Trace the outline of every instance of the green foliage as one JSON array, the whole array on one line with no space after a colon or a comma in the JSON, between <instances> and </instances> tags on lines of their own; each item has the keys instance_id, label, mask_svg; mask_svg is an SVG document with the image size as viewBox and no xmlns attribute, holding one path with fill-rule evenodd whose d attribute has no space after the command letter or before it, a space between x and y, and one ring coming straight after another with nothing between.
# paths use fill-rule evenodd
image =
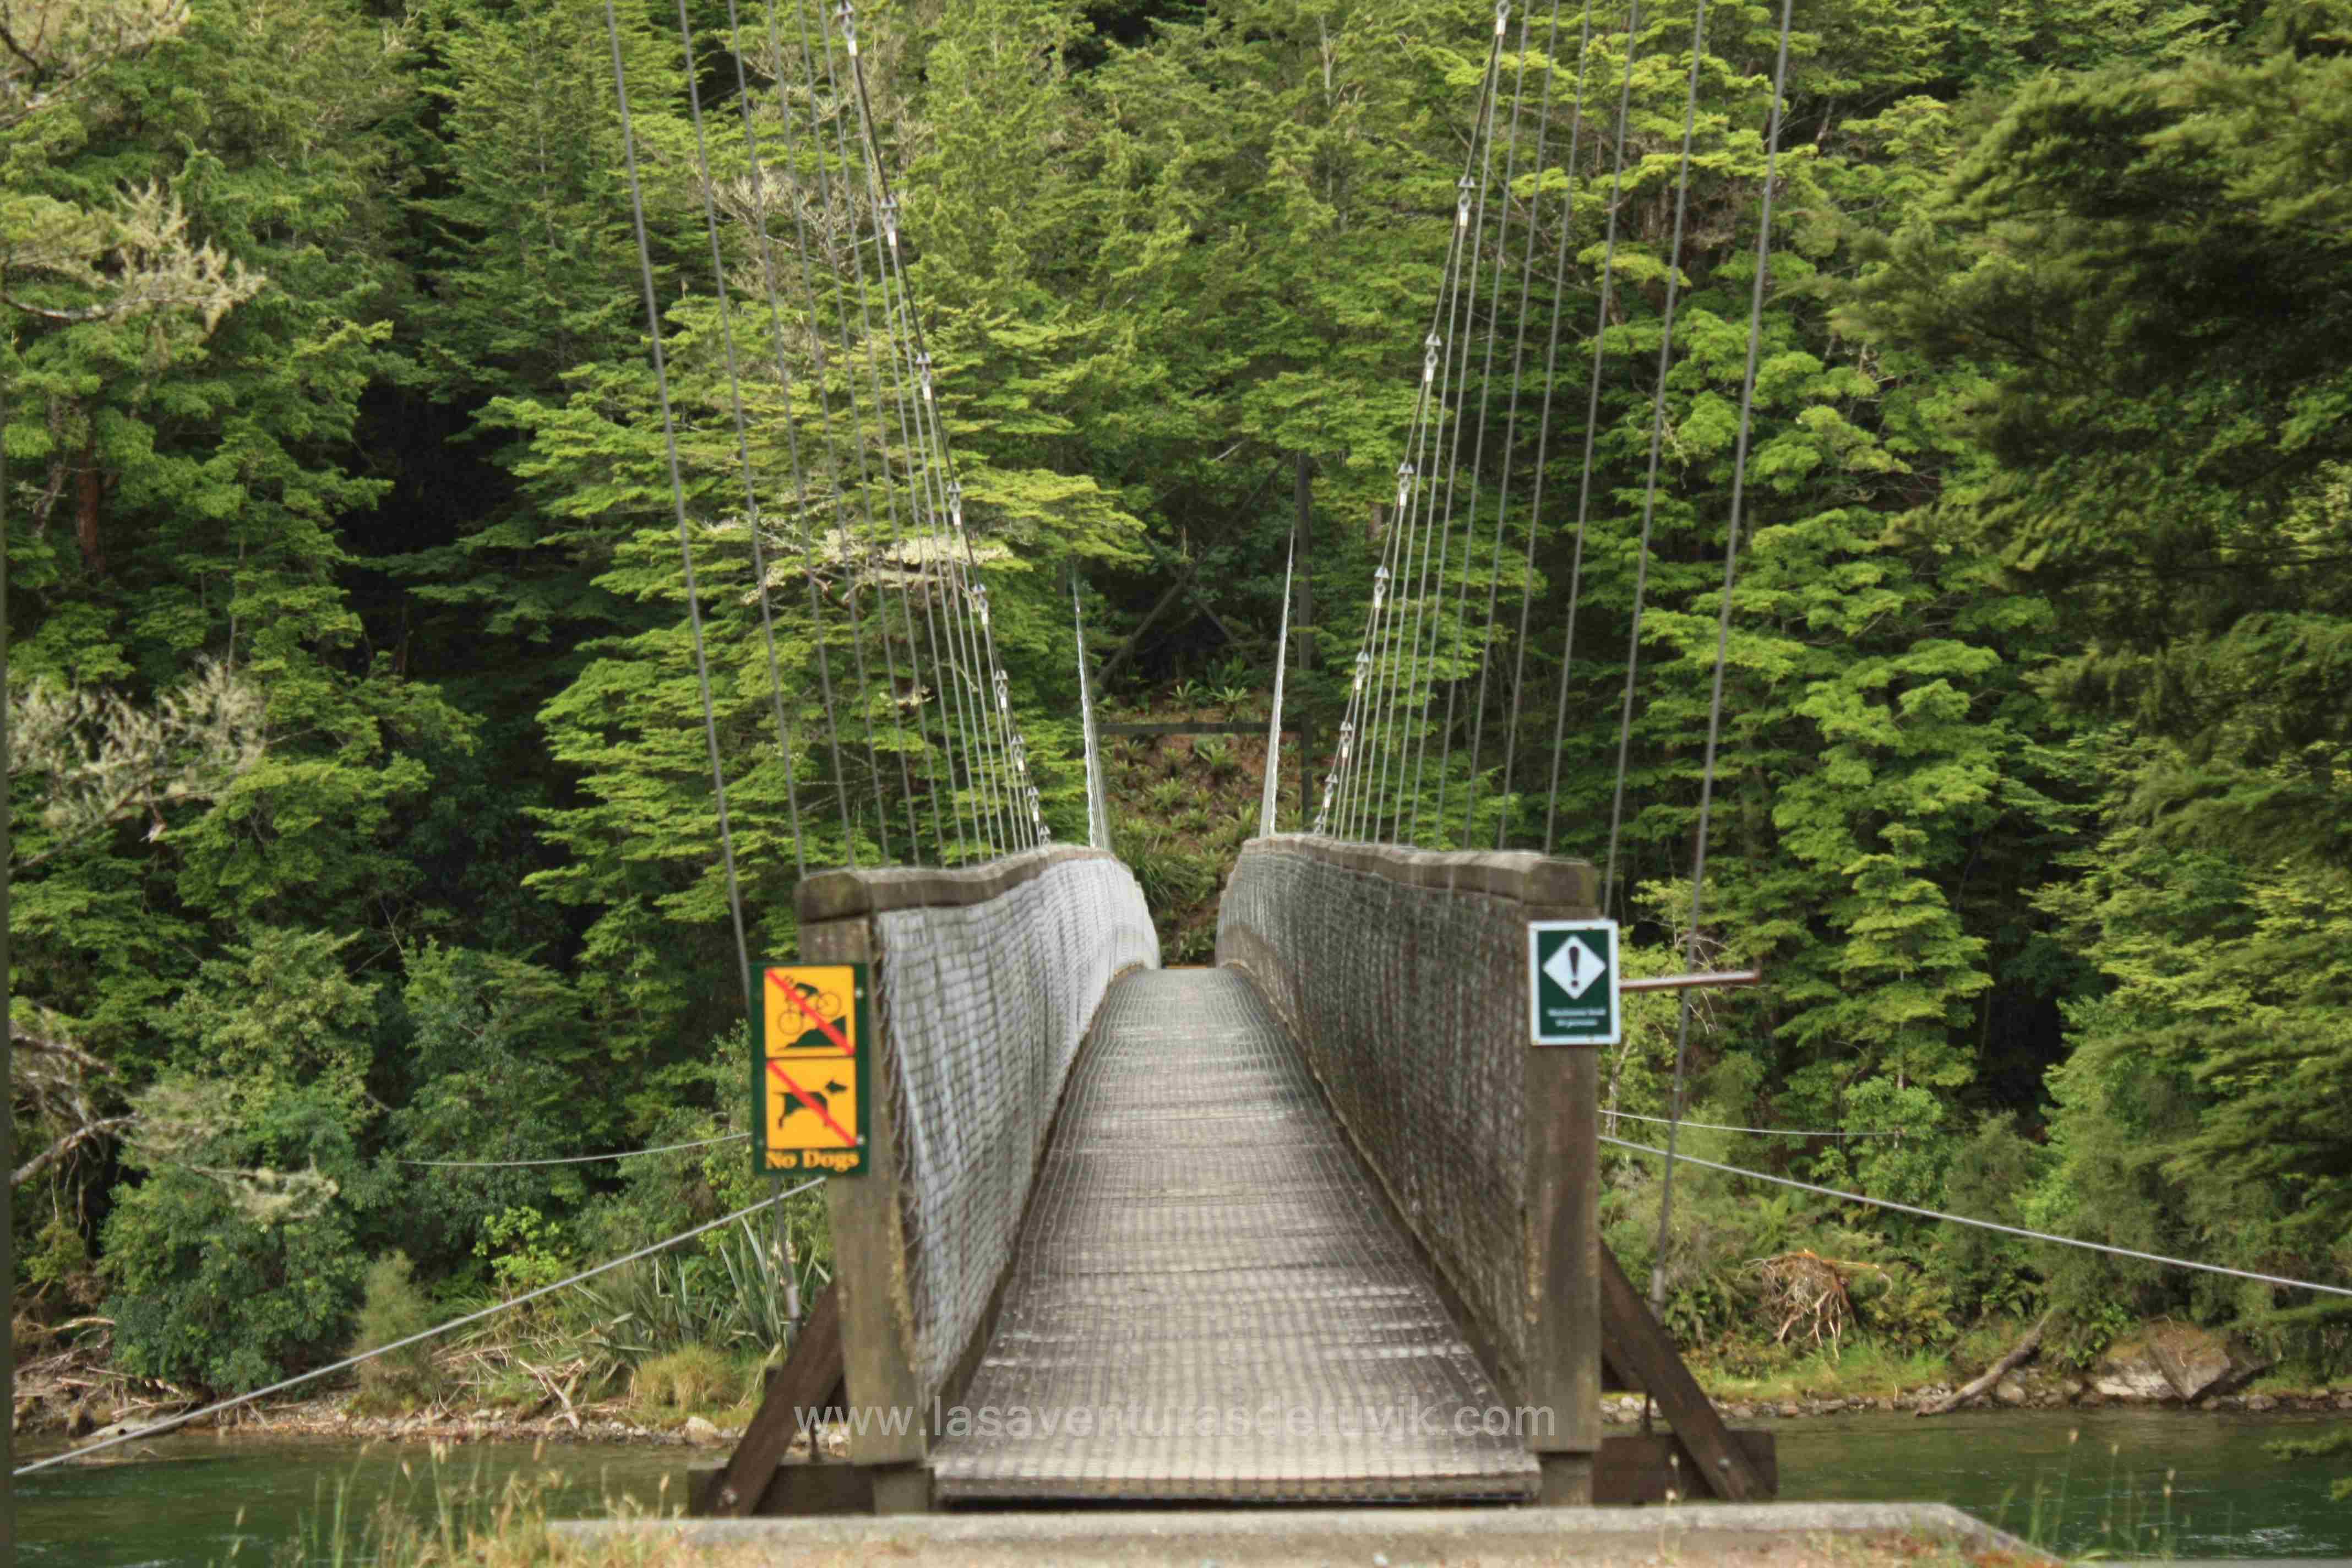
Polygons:
<instances>
[{"instance_id":1,"label":"green foliage","mask_svg":"<svg viewBox=\"0 0 2352 1568\"><path fill-rule=\"evenodd\" d=\"M343 974L338 941L265 930L251 948L231 947L231 959L208 963L165 1026L175 1047L165 1073L135 1101L141 1122L123 1156L141 1181L121 1191L104 1227L103 1270L112 1289L105 1309L116 1321L116 1360L131 1373L233 1392L256 1387L341 1345L362 1288L361 1226L390 1200L389 1184L362 1160L359 1140L374 1114L365 1091L371 992Z\"/></svg>"},{"instance_id":2,"label":"green foliage","mask_svg":"<svg viewBox=\"0 0 2352 1568\"><path fill-rule=\"evenodd\" d=\"M561 1242L556 1228L536 1208L520 1205L500 1210L484 1220L476 1255L488 1260L492 1279L502 1295L520 1295L551 1283L569 1272L569 1261L558 1248Z\"/></svg>"},{"instance_id":3,"label":"green foliage","mask_svg":"<svg viewBox=\"0 0 2352 1568\"><path fill-rule=\"evenodd\" d=\"M1937 1350L1951 1344L1958 1336L1953 1291L1946 1283L1916 1269L1900 1267L1862 1274L1854 1295L1864 1324L1881 1343L1906 1350Z\"/></svg>"},{"instance_id":4,"label":"green foliage","mask_svg":"<svg viewBox=\"0 0 2352 1568\"><path fill-rule=\"evenodd\" d=\"M2066 938L2095 956L2111 988L2069 1005L2076 1051L2052 1077L2054 1164L2034 1196L2033 1213L2126 1245L2324 1279L2339 1268L2344 1219L2352 1210L2352 1142L2327 1110L2352 1088L2352 979L2343 963L2348 894L2343 872L2289 864L2258 869L2226 855L2170 848L2134 826L2111 831L2080 879L2043 896L2064 921ZM2152 1306L2185 1298L2207 1312L2259 1315L2271 1304L2268 1289L2200 1277L2193 1283L2137 1265L2074 1257L2053 1265L2061 1300L2077 1303L2115 1295Z\"/></svg>"},{"instance_id":5,"label":"green foliage","mask_svg":"<svg viewBox=\"0 0 2352 1568\"><path fill-rule=\"evenodd\" d=\"M362 1272L352 1213L366 1192L363 1178L347 1194L341 1178L359 1175L343 1108L327 1095L296 1088L260 1101L220 1090L178 1098L169 1079L144 1100L142 1112L174 1135L170 1152L131 1143L124 1161L145 1179L121 1194L103 1229L105 1273L112 1287L105 1310L115 1321L115 1361L125 1372L226 1393L249 1390L325 1357L342 1343L361 1292Z\"/></svg>"},{"instance_id":6,"label":"green foliage","mask_svg":"<svg viewBox=\"0 0 2352 1568\"><path fill-rule=\"evenodd\" d=\"M1973 1136L1957 1145L1945 1176L1942 1206L1946 1211L2011 1225L2024 1224L2026 1200L2044 1176L2051 1163L2044 1150L2021 1134L2012 1113L1987 1117ZM1986 1315L2023 1317L2033 1302L2031 1279L2048 1260L2048 1251L2019 1239L1973 1227L1951 1226L1939 1230L1935 1242L1941 1274L1950 1282L1957 1303Z\"/></svg>"},{"instance_id":7,"label":"green foliage","mask_svg":"<svg viewBox=\"0 0 2352 1568\"><path fill-rule=\"evenodd\" d=\"M524 1162L739 1130L748 1045L649 330L657 331L753 958L791 952L803 865L974 858L995 802L971 782L960 731L989 710L984 652L939 617L969 602L961 573L908 538L895 288L859 272L882 244L853 103L814 0L765 15L698 12L690 63L663 14L616 12L658 321L646 321L603 12L583 0L425 0L391 24L352 0L108 2L0 61L0 407L11 662L16 1018L72 1050L19 1119L27 1147L68 1142L22 1205L27 1278L46 1311L100 1290L121 1367L247 1388L364 1339L420 1295L512 1291L715 1216L758 1194L739 1145L641 1157L616 1169ZM1472 519L1401 707L1427 744L1400 829L1433 847L1544 843L1604 859L1621 692L1639 657L1613 910L1637 971L1760 963L1769 984L1696 1000L1686 1107L1702 1120L1899 1136L1748 1141L1686 1132L1685 1151L2004 1221L2318 1278L2345 1279L2352 1153L2352 32L2342 1L1832 0L1798 17L1734 595L1708 875L1695 912L1688 871L1727 542L1776 17L1713 6L1701 62L1690 221L1669 255L1691 15L1650 7L1636 38L1507 36L1522 149L1563 158L1581 103L1634 111L1612 305L1600 312L1611 138L1587 116L1571 170L1516 167L1517 217L1538 215L1524 308L1507 290L1477 312L1501 350L1528 346L1517 405L1483 410ZM1303 454L1317 602L1285 700L1328 758L1408 425L1492 8L1224 0L1121 13L1058 0L864 8L865 59L940 417L1045 813L1079 837L1067 574L1092 584L1104 647L1174 595L1098 694L1140 716L1261 712ZM2054 1353L2077 1357L2134 1312L2231 1321L2318 1363L2341 1329L2294 1316L2292 1299L1906 1219L1851 1215L1690 1167L1662 1259L1676 1329L1755 1357L1759 1260L1808 1249L1851 1264L1861 1330L1907 1355L1948 1343L1952 1324L2062 1309ZM826 1275L824 1205L795 1199L775 1237L721 1233L530 1315L520 1332L619 1374L650 1357L767 1354ZM1174 963L1213 952L1214 901L1236 847L1257 827L1257 742L1114 742L1117 840ZM1609 1108L1668 1108L1678 1003L1639 996L1602 1068ZM1660 1194L1653 1161L1605 1161L1607 1231L1645 1273ZM1603 373L1575 603L1584 365ZM705 227L688 69L712 165L721 299ZM1664 436L1647 563L1638 553L1654 406Z\"/></svg>"},{"instance_id":8,"label":"green foliage","mask_svg":"<svg viewBox=\"0 0 2352 1568\"><path fill-rule=\"evenodd\" d=\"M2316 1437L2301 1439L2283 1439L2266 1443L2264 1449L2275 1457L2284 1458L2329 1458L2352 1452L2352 1428L2338 1428ZM2352 1476L2336 1481L2331 1489L2331 1496L2337 1500L2352 1500Z\"/></svg>"},{"instance_id":9,"label":"green foliage","mask_svg":"<svg viewBox=\"0 0 2352 1568\"><path fill-rule=\"evenodd\" d=\"M1983 527L2007 568L2066 598L2086 637L2052 673L2073 704L2122 715L2156 743L2124 807L2184 844L2226 836L2260 854L2347 858L2341 837L2347 614L2340 560L2351 516L2342 284L2351 270L2341 171L2352 124L2352 58L2286 47L2251 58L2205 55L2168 69L2047 78L2025 87L1887 246L1853 312L1853 324L1937 357L1982 366L1990 383L1968 416L1998 468L1948 501Z\"/></svg>"},{"instance_id":10,"label":"green foliage","mask_svg":"<svg viewBox=\"0 0 2352 1568\"><path fill-rule=\"evenodd\" d=\"M378 1258L366 1269L355 1337L347 1353L356 1355L383 1349L433 1327L438 1320L432 1302L413 1279L413 1264L406 1255L396 1251ZM363 1402L402 1412L433 1398L438 1387L433 1346L428 1341L389 1351L362 1364L359 1372Z\"/></svg>"},{"instance_id":11,"label":"green foliage","mask_svg":"<svg viewBox=\"0 0 2352 1568\"><path fill-rule=\"evenodd\" d=\"M572 985L545 968L520 960L429 942L409 953L401 1001L407 1038L397 1085L386 1085L401 1101L385 1118L386 1144L405 1161L525 1162L585 1153L618 1118L620 1108L583 1103L583 1083L595 1081L582 1002ZM404 1205L398 1224L414 1254L443 1269L471 1253L494 1215L512 1211L555 1212L577 1204L588 1194L581 1166L417 1169L419 1185L429 1184L430 1201Z\"/></svg>"}]
</instances>

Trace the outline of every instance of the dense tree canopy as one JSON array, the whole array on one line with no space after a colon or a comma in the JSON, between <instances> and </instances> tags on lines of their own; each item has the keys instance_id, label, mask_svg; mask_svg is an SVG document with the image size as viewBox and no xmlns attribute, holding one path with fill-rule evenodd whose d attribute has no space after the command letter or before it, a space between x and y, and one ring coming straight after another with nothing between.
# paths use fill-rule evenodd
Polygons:
<instances>
[{"instance_id":1,"label":"dense tree canopy","mask_svg":"<svg viewBox=\"0 0 2352 1568\"><path fill-rule=\"evenodd\" d=\"M404 1161L531 1159L739 1126L741 1013L661 400L676 438L719 743L754 951L788 952L799 867L974 852L965 825L992 803L940 772L951 724L984 722L992 696L940 619L964 589L954 551L926 539L921 422L937 416L1044 811L1081 837L1074 581L1115 701L1141 710L1246 710L1268 685L1299 474L1313 522L1302 706L1325 754L1347 694L1476 123L1495 9L1486 0L978 0L863 7L877 170L825 5L621 7L574 0L47 0L0 60L0 450L10 631L22 1286L55 1320L107 1302L123 1369L218 1389L254 1385L341 1347L371 1258L400 1248L446 1294L502 1289L748 1181L723 1148L708 1166L439 1172ZM2352 15L2340 1L1945 0L1798 6L1727 665L1703 930L1707 949L1764 964L1770 982L1708 1013L1698 1053L1717 1120L1902 1135L1722 1152L1895 1197L2308 1277L2352 1279ZM1605 855L1628 654L1639 655L1617 911L1658 957L1689 936L1687 883L1730 512L1779 7L1724 0L1707 9L1682 244L1674 249L1692 7L1512 12L1497 61L1496 190L1474 240L1509 286L1481 294L1463 345L1492 353L1459 503L1482 523L1427 605L1433 766L1418 775L1420 838ZM2274 1315L2288 1297L1953 1239L1912 1222L1732 1202L1701 1183L1674 1259L1680 1322L1739 1331L1727 1279L1791 1224L1820 1226L1915 1282L1927 1315L2189 1310L2325 1362L2347 1342L2313 1315ZM1170 929L1194 932L1239 824L1165 780L1113 803ZM1608 1067L1612 1103L1655 1110L1671 1034L1645 1026ZM656 384L612 61L624 64L666 383ZM1630 1265L1646 1260L1647 1166L1612 1167L1609 1215ZM919 320L936 403L904 378L890 335Z\"/></svg>"}]
</instances>

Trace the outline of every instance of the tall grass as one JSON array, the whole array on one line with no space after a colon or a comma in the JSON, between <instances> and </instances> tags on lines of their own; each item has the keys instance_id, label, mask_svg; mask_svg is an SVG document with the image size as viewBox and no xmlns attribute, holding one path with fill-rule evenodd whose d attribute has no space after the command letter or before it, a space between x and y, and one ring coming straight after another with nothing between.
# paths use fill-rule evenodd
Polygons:
<instances>
[{"instance_id":1,"label":"tall grass","mask_svg":"<svg viewBox=\"0 0 2352 1568\"><path fill-rule=\"evenodd\" d=\"M2142 1489L2138 1475L2121 1465L2119 1445L2110 1445L2108 1472L2098 1499L2095 1526L2087 1530L2074 1525L2074 1465L2081 1432L2069 1433L2067 1455L2054 1479L2039 1471L2023 1502L2024 1517L2016 1526L2017 1533L2037 1549L2069 1561L2113 1558L2173 1560L2178 1554L2187 1516L2175 1514L2175 1472L2168 1469L2161 1488L2152 1494ZM2014 1493L2004 1497L1997 1515L2006 1528L2019 1501Z\"/></svg>"},{"instance_id":2,"label":"tall grass","mask_svg":"<svg viewBox=\"0 0 2352 1568\"><path fill-rule=\"evenodd\" d=\"M556 1564L640 1565L708 1558L656 1542L623 1536L605 1542L572 1542L547 1531L551 1504L568 1506L574 1498L571 1474L551 1466L510 1475L501 1486L488 1485L479 1462L461 1471L448 1464L448 1449L436 1444L424 1465L401 1462L398 1479L371 1502L356 1496L357 1472L320 1488L296 1531L274 1554L277 1568L542 1568ZM601 1499L604 1516L618 1520L682 1516L685 1499L664 1477L654 1507L606 1494Z\"/></svg>"}]
</instances>

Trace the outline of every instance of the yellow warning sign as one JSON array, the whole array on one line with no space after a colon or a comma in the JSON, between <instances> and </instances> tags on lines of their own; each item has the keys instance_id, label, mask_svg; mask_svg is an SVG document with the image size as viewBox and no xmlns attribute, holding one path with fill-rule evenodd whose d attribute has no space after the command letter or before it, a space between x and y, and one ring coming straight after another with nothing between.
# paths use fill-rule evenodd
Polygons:
<instances>
[{"instance_id":1,"label":"yellow warning sign","mask_svg":"<svg viewBox=\"0 0 2352 1568\"><path fill-rule=\"evenodd\" d=\"M863 1169L867 1129L866 1108L866 975L864 964L772 965L763 974L762 1039L754 1093L761 1130L760 1164L772 1172L821 1171L840 1175Z\"/></svg>"}]
</instances>

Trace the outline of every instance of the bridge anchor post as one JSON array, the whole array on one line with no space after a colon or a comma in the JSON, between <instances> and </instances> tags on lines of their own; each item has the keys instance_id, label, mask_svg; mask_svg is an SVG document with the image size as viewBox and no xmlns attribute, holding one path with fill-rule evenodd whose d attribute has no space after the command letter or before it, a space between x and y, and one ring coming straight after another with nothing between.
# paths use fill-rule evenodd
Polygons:
<instances>
[{"instance_id":1,"label":"bridge anchor post","mask_svg":"<svg viewBox=\"0 0 2352 1568\"><path fill-rule=\"evenodd\" d=\"M1603 1346L1599 1261L1598 1059L1592 1049L1538 1046L1528 1043L1526 1068L1526 1188L1528 1205L1528 1363L1523 1398L1533 1411L1549 1411L1550 1429L1531 1428L1528 1440L1541 1468L1539 1503L1557 1506L1588 1506L1592 1498L1595 1457L1601 1447L1600 1382ZM1591 908L1529 906L1528 920L1589 919Z\"/></svg>"}]
</instances>

